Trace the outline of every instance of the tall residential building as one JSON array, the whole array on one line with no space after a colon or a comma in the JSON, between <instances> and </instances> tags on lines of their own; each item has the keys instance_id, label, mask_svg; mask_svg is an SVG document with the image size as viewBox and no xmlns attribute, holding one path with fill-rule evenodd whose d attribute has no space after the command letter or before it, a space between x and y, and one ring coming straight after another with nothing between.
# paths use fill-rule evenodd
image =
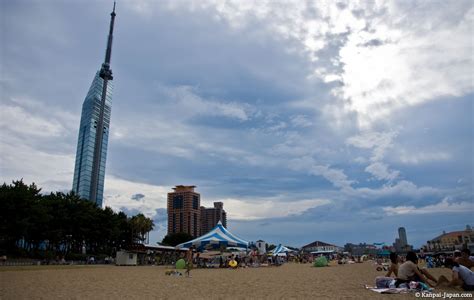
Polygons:
<instances>
[{"instance_id":1,"label":"tall residential building","mask_svg":"<svg viewBox=\"0 0 474 300\"><path fill-rule=\"evenodd\" d=\"M101 207L103 201L104 183L108 138L111 113L112 89L112 82L113 78L110 66L114 25L115 15L115 1L114 6L111 16L105 59L100 70L96 73L82 107L82 112L80 124L76 156L73 184L72 190L82 198L92 201Z\"/></svg>"},{"instance_id":2,"label":"tall residential building","mask_svg":"<svg viewBox=\"0 0 474 300\"><path fill-rule=\"evenodd\" d=\"M400 227L398 230L399 236L400 241L402 245L406 245L408 244L407 240L406 231L404 227Z\"/></svg>"},{"instance_id":3,"label":"tall residential building","mask_svg":"<svg viewBox=\"0 0 474 300\"><path fill-rule=\"evenodd\" d=\"M223 202L214 202L214 207L212 208L201 207L201 235L206 233L213 229L217 224L220 220L225 228L227 228L227 219L225 210L223 208Z\"/></svg>"},{"instance_id":4,"label":"tall residential building","mask_svg":"<svg viewBox=\"0 0 474 300\"><path fill-rule=\"evenodd\" d=\"M413 246L412 245L408 245L406 233L406 231L404 227L400 227L398 230L399 236L399 238L396 238L394 244L393 242L393 246L396 252L401 253L405 253L413 250Z\"/></svg>"},{"instance_id":5,"label":"tall residential building","mask_svg":"<svg viewBox=\"0 0 474 300\"><path fill-rule=\"evenodd\" d=\"M168 193L167 201L168 221L168 234L183 232L187 233L194 237L198 237L200 234L200 194L194 191L195 186L187 186L179 185L173 188L174 192Z\"/></svg>"}]
</instances>

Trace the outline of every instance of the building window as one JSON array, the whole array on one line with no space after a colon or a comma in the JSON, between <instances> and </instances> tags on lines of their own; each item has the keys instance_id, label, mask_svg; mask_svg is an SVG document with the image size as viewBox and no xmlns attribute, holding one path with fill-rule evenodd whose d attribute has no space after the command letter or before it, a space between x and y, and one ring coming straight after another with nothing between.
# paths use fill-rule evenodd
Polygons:
<instances>
[{"instance_id":1,"label":"building window","mask_svg":"<svg viewBox=\"0 0 474 300\"><path fill-rule=\"evenodd\" d=\"M176 215L177 214L173 213L172 223L173 233L176 233Z\"/></svg>"},{"instance_id":2,"label":"building window","mask_svg":"<svg viewBox=\"0 0 474 300\"><path fill-rule=\"evenodd\" d=\"M194 227L194 236L196 237L198 236L197 229L197 215L198 214L194 213L194 217L193 221L194 225L193 223Z\"/></svg>"},{"instance_id":3,"label":"building window","mask_svg":"<svg viewBox=\"0 0 474 300\"><path fill-rule=\"evenodd\" d=\"M187 232L191 235L192 235L191 226L191 213L188 213L187 216Z\"/></svg>"},{"instance_id":4,"label":"building window","mask_svg":"<svg viewBox=\"0 0 474 300\"><path fill-rule=\"evenodd\" d=\"M176 209L182 209L183 207L183 196L181 195L177 195L173 197L173 208Z\"/></svg>"},{"instance_id":5,"label":"building window","mask_svg":"<svg viewBox=\"0 0 474 300\"><path fill-rule=\"evenodd\" d=\"M193 195L193 209L197 209L195 210L199 209L199 197L195 195Z\"/></svg>"}]
</instances>

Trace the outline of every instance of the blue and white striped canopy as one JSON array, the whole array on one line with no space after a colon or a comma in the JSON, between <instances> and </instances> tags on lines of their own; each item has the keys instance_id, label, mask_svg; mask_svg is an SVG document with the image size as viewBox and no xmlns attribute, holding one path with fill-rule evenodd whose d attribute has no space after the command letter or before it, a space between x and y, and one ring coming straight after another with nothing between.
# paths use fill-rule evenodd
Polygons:
<instances>
[{"instance_id":1,"label":"blue and white striped canopy","mask_svg":"<svg viewBox=\"0 0 474 300\"><path fill-rule=\"evenodd\" d=\"M280 244L272 251L272 255L274 256L279 254L283 254L287 252L289 252L293 251L288 248Z\"/></svg>"},{"instance_id":2,"label":"blue and white striped canopy","mask_svg":"<svg viewBox=\"0 0 474 300\"><path fill-rule=\"evenodd\" d=\"M176 248L188 248L194 246L201 249L204 248L218 248L221 246L229 247L248 248L248 242L236 236L231 233L224 227L220 221L219 221L217 225L209 232L197 238L187 242L177 245Z\"/></svg>"}]
</instances>

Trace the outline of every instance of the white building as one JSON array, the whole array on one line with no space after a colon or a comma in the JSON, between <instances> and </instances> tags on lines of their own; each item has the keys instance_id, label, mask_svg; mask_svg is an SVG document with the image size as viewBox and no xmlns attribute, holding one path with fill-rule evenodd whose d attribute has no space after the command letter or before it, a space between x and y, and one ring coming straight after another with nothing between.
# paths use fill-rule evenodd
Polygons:
<instances>
[{"instance_id":1,"label":"white building","mask_svg":"<svg viewBox=\"0 0 474 300\"><path fill-rule=\"evenodd\" d=\"M335 253L342 252L342 247L341 247L323 242L319 241L315 241L302 247L302 251L308 253L318 254L319 253L323 254L324 253Z\"/></svg>"},{"instance_id":2,"label":"white building","mask_svg":"<svg viewBox=\"0 0 474 300\"><path fill-rule=\"evenodd\" d=\"M116 260L116 265L121 266L136 266L137 264L137 253L125 251L117 251Z\"/></svg>"},{"instance_id":3,"label":"white building","mask_svg":"<svg viewBox=\"0 0 474 300\"><path fill-rule=\"evenodd\" d=\"M256 246L259 254L266 254L266 245L265 241L261 240L259 240L256 242Z\"/></svg>"}]
</instances>

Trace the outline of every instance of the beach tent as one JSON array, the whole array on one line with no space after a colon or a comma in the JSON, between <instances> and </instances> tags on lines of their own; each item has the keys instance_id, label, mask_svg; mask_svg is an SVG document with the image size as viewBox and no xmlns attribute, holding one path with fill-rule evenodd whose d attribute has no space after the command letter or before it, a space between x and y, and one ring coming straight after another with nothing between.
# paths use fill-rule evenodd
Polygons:
<instances>
[{"instance_id":1,"label":"beach tent","mask_svg":"<svg viewBox=\"0 0 474 300\"><path fill-rule=\"evenodd\" d=\"M246 241L234 235L225 228L219 220L217 225L209 232L197 238L187 242L177 245L176 248L188 248L194 246L199 249L216 248L220 248L221 246L230 247L247 248L249 243Z\"/></svg>"},{"instance_id":2,"label":"beach tent","mask_svg":"<svg viewBox=\"0 0 474 300\"><path fill-rule=\"evenodd\" d=\"M289 252L293 251L288 248L279 244L272 252L271 254L274 256L278 255L285 256L287 252Z\"/></svg>"}]
</instances>

